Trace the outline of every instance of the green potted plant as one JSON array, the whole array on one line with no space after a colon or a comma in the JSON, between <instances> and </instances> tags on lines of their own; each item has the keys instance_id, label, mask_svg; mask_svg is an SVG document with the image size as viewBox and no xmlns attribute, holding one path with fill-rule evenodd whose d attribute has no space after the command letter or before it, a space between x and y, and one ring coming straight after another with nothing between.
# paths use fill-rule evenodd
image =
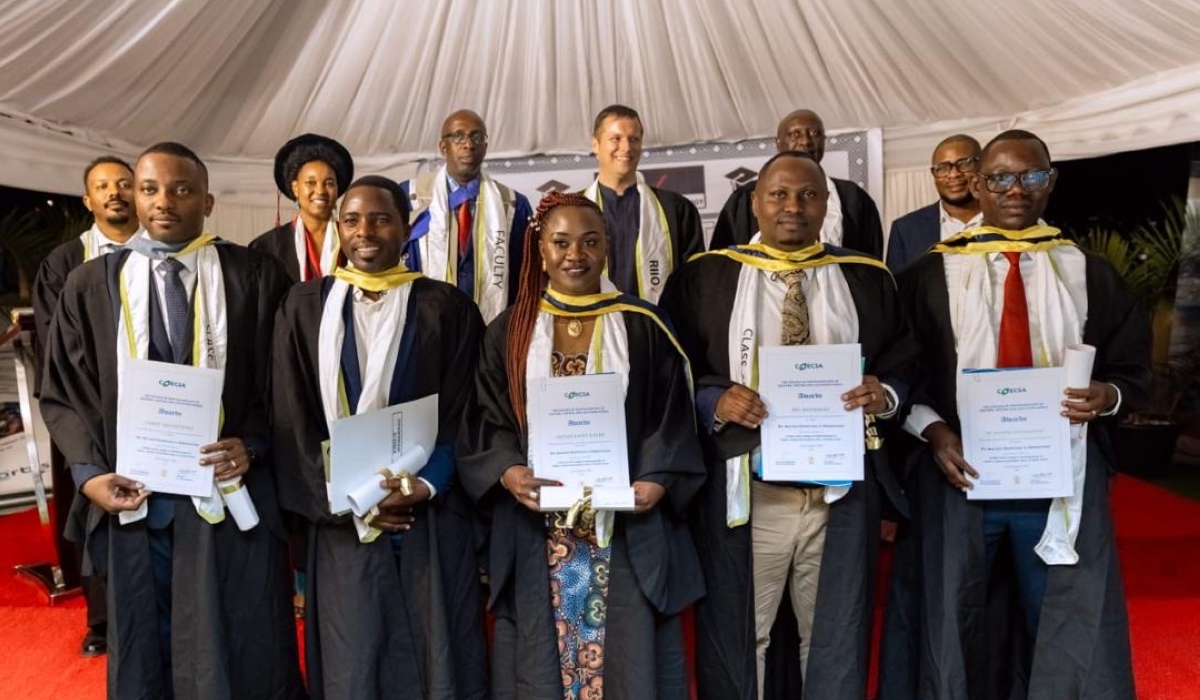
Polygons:
<instances>
[{"instance_id":1,"label":"green potted plant","mask_svg":"<svg viewBox=\"0 0 1200 700\"><path fill-rule=\"evenodd\" d=\"M1103 256L1111 262L1151 317L1154 334L1152 361L1153 385L1151 401L1143 410L1128 414L1118 429L1117 462L1120 469L1146 477L1162 476L1169 471L1177 440L1185 425L1191 401L1200 391L1200 334L1189 334L1176 324L1176 298L1181 273L1200 274L1200 215L1188 208L1186 201L1179 199L1164 206L1164 215L1161 220L1143 222L1127 235L1111 229L1092 229L1080 241L1082 247Z\"/></svg>"}]
</instances>

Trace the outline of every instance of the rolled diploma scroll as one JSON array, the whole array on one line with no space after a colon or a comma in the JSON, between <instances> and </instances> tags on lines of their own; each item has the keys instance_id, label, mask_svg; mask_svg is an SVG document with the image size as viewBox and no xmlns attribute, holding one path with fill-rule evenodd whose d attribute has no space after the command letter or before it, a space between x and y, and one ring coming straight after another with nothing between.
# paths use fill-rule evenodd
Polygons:
<instances>
[{"instance_id":1,"label":"rolled diploma scroll","mask_svg":"<svg viewBox=\"0 0 1200 700\"><path fill-rule=\"evenodd\" d=\"M259 516L247 489L243 483L242 478L239 476L232 479L215 482L225 504L238 527L242 531L247 531L255 527L259 522Z\"/></svg>"},{"instance_id":2,"label":"rolled diploma scroll","mask_svg":"<svg viewBox=\"0 0 1200 700\"><path fill-rule=\"evenodd\" d=\"M356 516L362 518L391 492L380 486L381 479L393 477L405 472L415 476L424 467L428 460L428 455L422 446L417 445L387 467L374 474L347 495L352 511Z\"/></svg>"},{"instance_id":3,"label":"rolled diploma scroll","mask_svg":"<svg viewBox=\"0 0 1200 700\"><path fill-rule=\"evenodd\" d=\"M1087 389L1090 385L1096 350L1093 346L1085 344L1076 344L1067 346L1063 363L1066 373L1066 380L1068 388L1077 389ZM1071 432L1072 438L1079 437L1081 425L1071 425Z\"/></svg>"}]
</instances>

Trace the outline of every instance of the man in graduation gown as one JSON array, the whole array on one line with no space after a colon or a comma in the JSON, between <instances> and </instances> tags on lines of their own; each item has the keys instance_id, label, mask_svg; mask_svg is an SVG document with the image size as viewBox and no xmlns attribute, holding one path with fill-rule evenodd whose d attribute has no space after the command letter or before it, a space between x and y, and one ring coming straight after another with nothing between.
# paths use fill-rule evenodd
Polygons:
<instances>
[{"instance_id":1,"label":"man in graduation gown","mask_svg":"<svg viewBox=\"0 0 1200 700\"><path fill-rule=\"evenodd\" d=\"M908 491L913 502L912 539L898 543L896 573L910 587L903 599L916 599L916 609L890 611L884 647L901 651L884 657L880 696L889 700L912 698L1069 700L1134 698L1127 619L1108 500L1115 416L1146 399L1149 381L1149 328L1145 315L1109 262L1075 247L1056 229L1038 224L1057 177L1044 142L1028 132L1012 131L999 134L984 150L971 188L981 205L984 226L950 237L907 268L900 276L901 295L921 347L925 377L904 428L928 442L912 472ZM971 501L965 497L979 473L964 458L956 399L957 377L961 369L1062 365L1066 346L1082 342L1096 347L1092 381L1086 389L1068 389L1061 413L1080 428L1072 440L1073 498Z\"/></svg>"},{"instance_id":2,"label":"man in graduation gown","mask_svg":"<svg viewBox=\"0 0 1200 700\"><path fill-rule=\"evenodd\" d=\"M442 126L437 149L446 162L441 168L400 184L410 199L412 233L406 249L406 266L428 277L455 285L477 304L486 324L510 305L515 297L526 229L532 213L528 198L482 172L488 146L487 127L479 115L469 110L458 110L447 117Z\"/></svg>"},{"instance_id":3,"label":"man in graduation gown","mask_svg":"<svg viewBox=\"0 0 1200 700\"><path fill-rule=\"evenodd\" d=\"M64 454L81 493L74 506L91 510L86 545L90 558L106 563L109 577L108 697L112 699L195 700L291 699L303 697L289 598L285 550L270 463L267 387L270 332L276 306L288 283L276 261L203 233L204 222L213 205L204 164L184 145L162 142L144 152L135 166L135 201L145 232L131 239L124 250L88 262L69 276L50 330L41 406L52 437ZM219 442L202 447L197 462L213 467L213 479L232 484L239 477L260 515L260 524L244 532L225 513L219 490L207 498L151 494L141 484L116 473L119 370L131 358L223 369L222 422Z\"/></svg>"},{"instance_id":4,"label":"man in graduation gown","mask_svg":"<svg viewBox=\"0 0 1200 700\"><path fill-rule=\"evenodd\" d=\"M943 139L934 149L930 171L939 197L939 201L906 214L893 222L888 238L886 260L889 268L895 275L927 251L933 245L967 229L978 227L981 219L979 204L969 187L970 177L977 170L981 148L977 140L966 134L955 134Z\"/></svg>"},{"instance_id":5,"label":"man in graduation gown","mask_svg":"<svg viewBox=\"0 0 1200 700\"><path fill-rule=\"evenodd\" d=\"M321 278L332 271L338 252L338 239L336 225L336 205L339 197L353 179L353 160L347 149L335 140L318 134L306 133L291 139L278 150L274 162L274 177L279 193L297 203L298 211L292 219L261 235L248 245L251 249L273 256L282 263L292 283Z\"/></svg>"},{"instance_id":6,"label":"man in graduation gown","mask_svg":"<svg viewBox=\"0 0 1200 700\"><path fill-rule=\"evenodd\" d=\"M341 248L350 266L336 267L332 276L294 286L279 312L274 342L273 373L274 432L280 468L277 473L282 507L306 520L308 528L306 639L307 674L311 698L335 700L468 700L486 697L486 671L477 563L470 533L470 511L456 482L453 444L465 404L469 402L482 324L477 310L467 297L452 286L408 271L399 262L408 234L407 198L394 181L371 175L352 183L344 198L339 221ZM329 440L332 421L424 397L438 395L438 443L406 496L398 478L379 479L392 493L379 505L378 514L359 519L341 508L331 511L322 444Z\"/></svg>"},{"instance_id":7,"label":"man in graduation gown","mask_svg":"<svg viewBox=\"0 0 1200 700\"><path fill-rule=\"evenodd\" d=\"M38 372L34 380L40 390L41 370L44 366L45 345L56 305L69 273L86 261L119 250L139 229L133 194L133 170L127 163L114 156L103 156L90 162L84 172L85 193L82 201L94 218L93 225L77 239L68 241L54 248L41 264L33 288ZM82 574L81 582L87 607L87 631L81 645L82 656L96 656L106 651L106 597L104 572L95 569L94 562L86 558L81 550L70 554L79 556L83 561L63 561L59 564L65 569L78 566ZM68 518L75 487L60 452L56 449L52 457L54 491L59 506L56 510L56 527L67 532L72 541L82 545L81 524L72 526Z\"/></svg>"},{"instance_id":8,"label":"man in graduation gown","mask_svg":"<svg viewBox=\"0 0 1200 700\"><path fill-rule=\"evenodd\" d=\"M609 239L607 275L619 290L657 304L669 277L691 257L705 249L699 212L691 201L674 192L654 186L638 170L643 147L644 130L639 114L629 106L609 105L598 113L594 122L591 147L598 160L598 178L584 190L584 195L601 207L605 217Z\"/></svg>"},{"instance_id":9,"label":"man in graduation gown","mask_svg":"<svg viewBox=\"0 0 1200 700\"><path fill-rule=\"evenodd\" d=\"M855 183L827 176L827 186L830 196L820 238L822 242L860 252L882 259L884 250L882 226L877 208L869 194ZM709 248L715 250L748 243L760 229L750 203L757 181L750 181L733 192L722 209L713 232ZM778 126L776 143L778 152L793 150L805 152L819 163L824 156L826 137L823 121L815 112L801 109L786 115Z\"/></svg>"},{"instance_id":10,"label":"man in graduation gown","mask_svg":"<svg viewBox=\"0 0 1200 700\"><path fill-rule=\"evenodd\" d=\"M765 164L752 201L762 229L762 243L709 253L688 264L672 279L663 302L692 361L709 476L692 519L709 595L696 606L698 687L702 700L746 700L789 696L781 689L763 689L765 655L785 585L789 585L801 639L800 662L805 700L860 700L866 692L874 574L879 542L881 500L886 497L903 513L904 502L880 445L872 438L864 455L864 481L837 483L767 483L758 478L760 431L767 410L757 393L758 347L773 345L861 343L864 360L864 383L841 396L848 411L856 406L879 419L893 415L907 394L907 377L915 349L902 317L893 281L880 261L818 242L827 196L825 174L806 153L787 151Z\"/></svg>"}]
</instances>

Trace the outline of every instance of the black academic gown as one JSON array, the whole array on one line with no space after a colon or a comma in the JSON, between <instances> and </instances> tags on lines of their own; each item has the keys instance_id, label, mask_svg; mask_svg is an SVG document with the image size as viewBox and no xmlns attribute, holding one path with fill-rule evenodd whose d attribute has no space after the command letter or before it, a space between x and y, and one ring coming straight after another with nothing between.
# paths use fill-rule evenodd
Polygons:
<instances>
[{"instance_id":1,"label":"black academic gown","mask_svg":"<svg viewBox=\"0 0 1200 700\"><path fill-rule=\"evenodd\" d=\"M303 281L296 250L294 219L260 235L249 243L249 248L256 251L274 257L282 264L292 284Z\"/></svg>"},{"instance_id":2,"label":"black academic gown","mask_svg":"<svg viewBox=\"0 0 1200 700\"><path fill-rule=\"evenodd\" d=\"M360 543L349 515L330 515L320 444L329 437L319 386L318 343L321 315L332 277L293 286L279 312L275 332L273 367L274 435L279 464L277 475L282 507L308 521L308 586L305 647L310 695L315 700L477 700L487 697L486 659L477 560L472 542L470 507L457 484L452 483L431 501L415 507L415 525L401 537L399 566L391 538L385 533L369 544ZM451 449L471 393L482 322L473 303L453 286L421 277L413 282L390 397L393 404L439 394L439 449Z\"/></svg>"},{"instance_id":3,"label":"black academic gown","mask_svg":"<svg viewBox=\"0 0 1200 700\"><path fill-rule=\"evenodd\" d=\"M703 478L702 458L695 440L693 410L682 358L652 319L625 312L631 370L625 406L631 480L659 482L667 492L655 509L643 514L618 514L615 519L607 610L603 697L613 700L687 700L688 690L679 612L705 593L685 511ZM562 700L563 693L546 550L545 516L527 510L499 485L500 476L512 465L527 464L527 434L519 427L509 402L506 367L509 309L487 328L477 379L477 403L468 415L459 445L461 479L490 522L487 564L491 587L489 601L496 622L492 659L494 700Z\"/></svg>"},{"instance_id":4,"label":"black academic gown","mask_svg":"<svg viewBox=\"0 0 1200 700\"><path fill-rule=\"evenodd\" d=\"M36 332L35 341L35 361L38 372L35 376L35 393L40 392L41 374L45 358L45 350L52 318L60 295L65 285L69 274L83 263L83 246L80 240L75 238L56 246L46 257L40 265L32 290L32 302Z\"/></svg>"},{"instance_id":5,"label":"black academic gown","mask_svg":"<svg viewBox=\"0 0 1200 700\"><path fill-rule=\"evenodd\" d=\"M668 227L672 253L672 269L677 271L693 256L704 251L704 236L699 214L695 205L685 197L673 191L650 187L660 203ZM636 296L638 289L635 258L637 231L627 238L628 250L620 251L610 245L609 256L619 254L627 256L631 262L624 266L634 273L625 279L612 279L615 286L622 291Z\"/></svg>"},{"instance_id":6,"label":"black academic gown","mask_svg":"<svg viewBox=\"0 0 1200 700\"><path fill-rule=\"evenodd\" d=\"M300 678L283 531L280 521L269 450L262 450L243 480L261 517L259 526L242 533L229 515L218 525L204 523L187 499L178 499L173 521L173 555L172 666L175 700L287 700L304 696ZM41 407L52 437L71 465L92 465L111 472L116 462L118 273L130 251L121 251L81 265L68 279L50 330ZM82 536L92 560L109 562L108 697L115 700L162 700L165 696L146 521L123 526L79 495L73 507L91 514L73 521L89 524ZM277 263L237 245L218 243L226 294L229 332L223 396L224 418L222 437L240 437L257 445L269 445L268 371L270 335L275 309L287 283Z\"/></svg>"},{"instance_id":7,"label":"black academic gown","mask_svg":"<svg viewBox=\"0 0 1200 700\"><path fill-rule=\"evenodd\" d=\"M884 247L882 225L876 205L868 193L856 184L850 181L832 178L839 196L843 213L843 239L840 246L882 259ZM714 250L747 244L760 227L752 211L751 196L758 180L754 180L736 189L726 202L719 216L708 248Z\"/></svg>"},{"instance_id":8,"label":"black academic gown","mask_svg":"<svg viewBox=\"0 0 1200 700\"><path fill-rule=\"evenodd\" d=\"M865 480L854 485L846 496L831 505L819 580L807 678L803 679L803 700L861 700L866 694L875 569L879 545L881 498L887 498L901 514L907 511L904 498L883 451L867 451L864 463ZM696 607L697 682L700 700L753 700L757 699L755 618L750 524L734 528L727 527L726 459L752 450L760 444L760 433L732 424L715 434L701 434L709 477L698 497L691 521L709 593ZM672 279L663 302L691 359L698 388L731 386L727 333L742 264L722 256L705 256L689 264ZM894 387L903 401L916 348L903 320L894 284L887 271L860 264L841 265L859 316L860 340L866 361L865 372ZM773 669L768 655L767 698L788 697L781 688L772 688Z\"/></svg>"},{"instance_id":9,"label":"black academic gown","mask_svg":"<svg viewBox=\"0 0 1200 700\"><path fill-rule=\"evenodd\" d=\"M1081 561L1073 566L1050 566L1037 640L1030 661L1017 600L1010 586L984 580L983 504L969 501L945 480L927 445L914 455L909 485L913 521L904 541L898 542L893 587L897 605L888 610L879 698L889 700L1131 700L1135 697L1131 667L1127 618L1108 499L1109 478L1113 465L1112 439L1117 419L1104 417L1089 423L1087 469L1082 521L1076 546ZM1147 318L1110 264L1089 253L1086 267L1089 308L1082 341L1098 348L1092 376L1120 387L1123 411L1133 409L1147 398L1149 386L1150 336ZM899 279L903 303L921 344L925 380L914 401L931 405L955 431L960 431L955 397L957 356L942 255L928 253L906 268ZM996 561L1002 577L1005 562L1003 553Z\"/></svg>"}]
</instances>

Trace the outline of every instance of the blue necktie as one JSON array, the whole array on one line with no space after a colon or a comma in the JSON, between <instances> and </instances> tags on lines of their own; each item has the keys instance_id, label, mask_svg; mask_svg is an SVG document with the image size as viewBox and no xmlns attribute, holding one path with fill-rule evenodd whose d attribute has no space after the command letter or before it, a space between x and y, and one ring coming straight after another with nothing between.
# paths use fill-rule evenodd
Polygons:
<instances>
[{"instance_id":1,"label":"blue necktie","mask_svg":"<svg viewBox=\"0 0 1200 700\"><path fill-rule=\"evenodd\" d=\"M191 329L188 322L189 310L187 291L180 274L185 266L174 257L169 257L161 262L159 267L164 273L164 290L166 318L175 364L184 364L189 353L192 339Z\"/></svg>"}]
</instances>

